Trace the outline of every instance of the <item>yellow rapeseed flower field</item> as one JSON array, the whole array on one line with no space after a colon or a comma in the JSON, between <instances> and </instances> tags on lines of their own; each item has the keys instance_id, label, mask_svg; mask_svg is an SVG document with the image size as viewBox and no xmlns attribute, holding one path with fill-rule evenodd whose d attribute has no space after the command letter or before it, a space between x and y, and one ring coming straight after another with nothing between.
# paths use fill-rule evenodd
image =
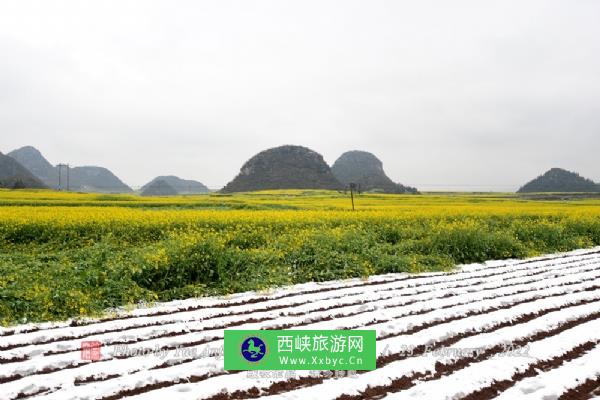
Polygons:
<instances>
[{"instance_id":1,"label":"yellow rapeseed flower field","mask_svg":"<svg viewBox=\"0 0 600 400\"><path fill-rule=\"evenodd\" d=\"M507 194L441 194L407 195L363 194L355 197L356 210L352 212L348 194L328 191L285 190L225 195L217 194L147 198L131 195L82 194L47 191L0 191L0 322L4 324L99 314L108 308L138 302L255 290L301 282L356 277L393 272L416 272L452 268L456 263L478 262L494 258L521 257L600 244L600 200L575 197L570 200L555 200L561 196L540 196L533 199Z\"/></svg>"}]
</instances>

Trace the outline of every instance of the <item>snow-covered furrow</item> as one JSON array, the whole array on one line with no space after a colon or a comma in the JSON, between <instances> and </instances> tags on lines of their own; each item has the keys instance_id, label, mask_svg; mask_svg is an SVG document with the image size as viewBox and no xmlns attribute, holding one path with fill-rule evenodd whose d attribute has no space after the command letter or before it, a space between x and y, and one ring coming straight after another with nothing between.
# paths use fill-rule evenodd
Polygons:
<instances>
[{"instance_id":1,"label":"snow-covered furrow","mask_svg":"<svg viewBox=\"0 0 600 400\"><path fill-rule=\"evenodd\" d=\"M140 357L129 360L120 362L117 370L112 366L107 364L100 368L98 363L93 364L95 368L91 369L91 364L82 367L77 370L77 375L73 378L82 380L89 379L92 375L86 374L88 370L93 370L97 377L100 377L110 375L131 373L138 370L152 368L164 363L162 360L154 357ZM53 373L57 375L56 381L61 381L61 377L72 373L68 370L64 370ZM35 381L35 374L28 379L27 378L23 379L19 385L21 387L28 385L28 381ZM480 293L470 296L472 296L470 300L474 300L478 297L482 297ZM444 306L439 303L440 308Z\"/></svg>"},{"instance_id":2,"label":"snow-covered furrow","mask_svg":"<svg viewBox=\"0 0 600 400\"><path fill-rule=\"evenodd\" d=\"M342 311L338 310L332 310L314 314L307 320L300 317L284 317L271 321L261 321L257 323L236 324L235 328L244 330L248 326L273 328L281 324L292 324L296 325L320 319L325 319L325 325L331 325L330 321L324 318L332 315L341 315L333 322L341 323L340 327L349 327L355 325L365 325L373 321L382 320L386 322L370 327L377 329L379 335L389 334L390 323L405 328L413 329L423 325L439 323L449 319L463 318L471 313L481 313L496 307L508 308L517 303L528 302L547 296L561 296L569 293L585 291L597 283L595 279L589 281L579 278L583 283L561 286L550 286L543 289L533 290L523 293L476 302L469 302L455 306L430 310L423 313L419 313L423 306L422 304L411 311L404 311L402 307L381 308L367 312L361 312L360 306L353 306ZM79 352L72 352L56 355L37 358L15 364L0 364L0 380L14 380L18 376L27 376L41 371L56 370L80 365L87 362L81 360ZM138 346L148 349L195 345L222 338L222 329L207 329L203 331L170 336L141 342ZM262 313L254 313L251 318L258 320L262 318ZM110 353L103 357L103 362L107 362L113 357ZM560 282L566 281L567 277L555 279ZM71 346L80 346L80 342L74 342ZM395 328L392 334L399 334ZM552 280L547 282L552 285Z\"/></svg>"},{"instance_id":3,"label":"snow-covered furrow","mask_svg":"<svg viewBox=\"0 0 600 400\"><path fill-rule=\"evenodd\" d=\"M406 297L411 293L422 293L414 296L398 304L417 302L421 302L450 295L457 296L465 292L477 290L488 291L510 285L518 286L524 282L530 282L536 277L530 277L526 280L520 279L520 275L497 281L490 285L476 284L463 284L458 287L454 285L439 289L433 292L428 291L424 292L412 291L407 294L403 291L395 291L386 290L385 293L375 292L365 295L346 296L344 299L326 300L319 301L303 306L294 306L278 309L272 318L280 317L286 315L296 315L309 314L315 310L319 310L345 307L345 305L358 305L366 311L370 307L381 308L390 304L372 305L378 300L401 296ZM163 325L137 329L133 331L127 331L104 335L94 334L93 340L103 340L104 343L126 343L133 340L137 342L142 340L176 332L183 332L205 330L206 326L195 327L193 322L174 324L168 328ZM73 342L69 345L68 339L53 340L47 345L30 345L8 351L0 351L0 359L8 360L16 358L21 360L24 356L30 357L51 352L63 352L77 349L80 342ZM594 270L587 262L580 266L570 267L568 272L558 271L566 277L585 271ZM241 314L239 318L233 317L234 322L238 320L243 321L246 317ZM203 319L203 325L212 319ZM222 322L223 318L217 320Z\"/></svg>"},{"instance_id":4,"label":"snow-covered furrow","mask_svg":"<svg viewBox=\"0 0 600 400\"><path fill-rule=\"evenodd\" d=\"M497 347L473 360L467 357L448 358L436 364L436 358L419 355L428 348L481 348L508 341L515 343L529 338L541 348L554 348L555 352L546 357L562 357L562 368L596 344L584 331L598 332L596 320L600 318L600 247L523 261L511 260L464 266L452 273L433 273L416 276L391 274L369 279L298 285L265 293L244 293L230 297L184 300L126 312L120 309L113 318L72 323L32 324L0 330L0 400L26 397L112 399L128 397L151 398L231 398L218 391L241 391L236 397L255 397L256 386L265 389L263 395L286 398L360 398L366 388L396 386L383 391L387 394L435 397L436 390L452 384L454 379L472 370L474 378L455 397L480 393L488 384L515 390L530 378L518 372L545 361L539 350L534 358L507 357L514 365L492 356L499 351ZM222 347L223 329L332 329L364 328L377 330L378 370L359 374L357 378L332 379L311 377L307 371L296 371L296 379L250 379L244 374L223 372L223 360L213 355ZM103 345L102 360L91 363L80 358L81 340L99 340ZM114 346L124 344L132 349L151 351L162 349L166 357L134 354L114 355ZM475 378L478 364L489 371L503 370L487 381ZM582 382L568 388L587 391L591 384ZM561 336L564 349L551 343L558 343ZM510 385L504 382L507 376L514 378Z\"/></svg>"},{"instance_id":5,"label":"snow-covered furrow","mask_svg":"<svg viewBox=\"0 0 600 400\"><path fill-rule=\"evenodd\" d=\"M593 350L591 350L581 357L565 363L557 368L542 372L535 376L524 380L518 383L513 387L500 394L497 398L499 400L506 400L521 399L525 400L542 399L551 399L560 398L561 395L578 386L589 379L597 379L600 375L600 346L597 345Z\"/></svg>"},{"instance_id":6,"label":"snow-covered furrow","mask_svg":"<svg viewBox=\"0 0 600 400\"><path fill-rule=\"evenodd\" d=\"M448 330L455 336L464 335L469 330L453 328L452 324L440 325L438 329L420 332L418 336L402 337L397 340L385 340L378 343L379 360L383 360L389 354L407 354L405 359L381 366L377 370L358 375L356 379L337 380L333 379L325 380L323 384L307 387L273 397L295 399L321 399L325 391L331 399L346 394L358 395L369 386L387 385L392 380L419 373L434 373L437 359L431 355L417 354L419 346L430 345L434 348L433 343L448 340L438 333ZM509 342L538 333L555 329L566 322L585 317L599 311L599 303L566 308L552 312L521 325L510 326L487 334L488 340L477 343L477 347L472 347L475 343L469 343L468 338L459 341L451 347L459 349L483 348L502 343ZM185 389L179 385L140 395L140 398L157 399L161 396L170 398L180 391L190 393L190 397L181 395L176 398L189 399L201 392L204 396L213 396L226 389L229 393L239 390L248 390L255 387L268 388L274 383L282 381L284 379L250 380L241 380L236 376L227 375L207 380L201 384L188 384ZM489 313L480 323L474 325L474 329L481 330L493 328L490 321L498 321ZM309 378L309 371L298 371L297 377ZM415 349L412 357L408 357L409 349ZM479 335L469 336L476 339ZM504 334L508 335L506 339L502 338ZM464 323L463 328L468 328Z\"/></svg>"},{"instance_id":7,"label":"snow-covered furrow","mask_svg":"<svg viewBox=\"0 0 600 400\"><path fill-rule=\"evenodd\" d=\"M392 344L386 344L386 354L378 360L379 370L365 374L364 381L356 380L344 380L345 384L336 387L341 391L336 395L329 398L335 398L339 396L348 400L353 399L361 399L370 397L361 392L373 387L384 386L389 386L395 390L410 387L435 369L436 358L421 357L422 354L428 351L444 351L439 349L440 343L452 343L464 336L472 336L482 332L493 331L494 327L487 326L476 333L471 332L454 334L455 338L447 337L443 340L441 335L439 340L421 344L410 343L403 344L398 348L396 343ZM304 399L319 398L319 392L326 391L330 393L330 385L336 385L334 380L327 380L327 387L312 387L306 383L300 382L300 387L309 386L309 388L302 389L298 392L288 392L282 394L282 398ZM390 389L380 390L369 393L377 398ZM597 311L600 305L596 303L590 307ZM591 314L591 318L600 318L600 313ZM585 322L590 318L590 314L586 314L582 317ZM356 392L348 397L348 390ZM505 323L497 323L501 326L510 325ZM389 361L395 359L399 360L397 362ZM408 339L403 335L402 339ZM558 311L559 307L554 310Z\"/></svg>"},{"instance_id":8,"label":"snow-covered furrow","mask_svg":"<svg viewBox=\"0 0 600 400\"><path fill-rule=\"evenodd\" d=\"M455 336L468 331L490 329L499 324L512 321L534 310L542 312L564 308L565 315L579 315L578 312L589 313L587 308L575 308L582 306L568 307L583 302L600 301L600 293L585 292L562 296L558 299L548 298L534 302L540 304L527 303L515 308L514 313L509 309L500 310L474 317L454 321L448 324L439 324L422 331L417 335L406 335L401 342L416 347L448 339L448 335ZM92 393L119 393L120 391L132 389L132 382L136 382L134 387L139 387L141 383L151 388L159 382L173 381L172 377L177 376L183 381L211 373L220 373L222 366L215 365L215 360L210 358L198 359L190 363L162 369L160 375L153 371L144 370L125 377L113 379L88 385L84 388L66 388L55 395L57 399L74 393L85 398L98 398L89 396L88 390L92 389ZM380 346L387 346L390 353L395 354L403 350L393 347L399 340L389 339L378 342L378 352L383 355L384 351ZM329 329L334 328L323 322L307 326L306 329ZM243 328L252 329L257 329L259 324L255 324ZM591 308L598 309L598 303L593 303ZM96 367L104 363L94 363Z\"/></svg>"},{"instance_id":9,"label":"snow-covered furrow","mask_svg":"<svg viewBox=\"0 0 600 400\"><path fill-rule=\"evenodd\" d=\"M403 386L406 391L400 392L398 397L435 399L446 398L460 398L471 391L471 388L479 388L491 377L498 376L498 371L510 375L518 367L524 368L531 363L560 355L578 345L593 340L593 329L600 329L600 320L585 322L554 336L531 343L525 356L522 349L513 354L497 351L486 357L486 361L473 364L463 369L461 363L475 356L470 350L476 350L478 355L483 356L485 351L520 341L528 341L532 336L558 329L565 323L565 312L557 311L523 324L506 327L487 334L471 336L456 342L450 347L445 347L391 363L377 370L358 375L356 379L348 380L327 380L327 391L331 399L345 395L347 399L354 398L368 398L391 393ZM323 385L317 385L273 396L272 399L318 399L324 390ZM447 366L458 365L458 373L435 380L421 382L445 369L439 363ZM589 306L581 306L570 322L594 309Z\"/></svg>"},{"instance_id":10,"label":"snow-covered furrow","mask_svg":"<svg viewBox=\"0 0 600 400\"><path fill-rule=\"evenodd\" d=\"M527 344L521 349L515 350L513 354L509 352L499 352L493 357L474 363L451 374L424 382L406 391L387 397L391 399L413 399L426 398L430 399L453 398L462 398L490 386L496 381L516 379L515 374L524 373L531 367L530 373L535 373L535 369L557 362L561 362L561 357L575 349L579 350L570 357L574 357L580 352L585 353L587 348L594 349L600 340L600 318L574 327L556 335L534 341L527 340ZM483 335L469 338L454 345L453 349L484 349L509 343L521 342L533 333L544 332L550 329L538 331L530 329L526 336L522 334L528 327L519 325L500 330L491 335ZM457 357L449 357L438 360L446 366L457 364ZM439 365L436 370L444 370Z\"/></svg>"},{"instance_id":11,"label":"snow-covered furrow","mask_svg":"<svg viewBox=\"0 0 600 400\"><path fill-rule=\"evenodd\" d=\"M404 300L398 300L392 291L386 294L374 293L369 295L355 296L349 296L345 299L336 301L330 300L307 305L278 310L271 318L289 315L297 316L306 315L325 308L324 312L319 312L320 316L327 315L326 311L336 309L338 315L342 310L349 313L368 312L383 308L401 307L407 305L404 309L410 312L416 312L428 310L439 307L447 307L462 303L478 301L483 299L502 296L527 290L537 290L547 287L551 282L552 286L564 285L596 279L600 273L586 264L585 267L572 268L559 279L537 281L533 282L531 278L527 280L528 284L522 283L522 279L507 279L490 285L486 284L470 285L456 289L449 287L434 293L429 292L416 295ZM210 329L210 319L195 323L172 324L167 332L164 326L138 329L134 331L119 332L107 334L95 335L88 339L99 340L106 345L115 344L138 343L144 340L176 332L182 333ZM25 356L30 358L42 354L60 353L70 351L79 351L80 341L64 341L60 340L44 345L31 345L14 349L9 351L0 352L0 359L20 359ZM218 319L216 325L226 325L228 319L234 322L245 320L240 317L233 316ZM352 301L346 301L351 297Z\"/></svg>"},{"instance_id":12,"label":"snow-covered furrow","mask_svg":"<svg viewBox=\"0 0 600 400\"><path fill-rule=\"evenodd\" d=\"M551 287L526 293L490 299L475 303L462 305L445 309L439 309L426 314L413 315L398 319L388 310L382 310L375 315L363 315L340 318L335 319L332 323L339 326L362 327L369 329L375 329L378 333L378 338L385 338L396 335L400 332L409 332L415 327L486 313L497 308L510 309L518 305L531 303L541 299L548 298L552 300L571 293L578 293L598 287L598 282L589 282L565 287ZM324 325L332 325L330 322Z\"/></svg>"},{"instance_id":13,"label":"snow-covered furrow","mask_svg":"<svg viewBox=\"0 0 600 400\"><path fill-rule=\"evenodd\" d=\"M36 331L24 334L6 337L2 342L0 349L6 349L33 344L41 344L58 339L83 338L100 333L121 332L126 330L149 326L163 326L170 323L185 323L196 320L206 320L210 318L219 318L225 315L239 315L281 307L299 306L313 303L319 300L351 299L366 293L395 291L396 296L407 296L419 291L419 286L428 286L427 291L434 292L442 288L445 283L457 281L454 279L448 279L451 275L446 275L431 281L418 283L413 279L388 282L388 280L378 281L375 290L372 285L365 285L362 292L357 292L354 286L347 288L342 285L337 290L297 296L290 299L286 297L267 302L232 305L225 310L221 308L203 308L193 311L180 311L176 313L158 315L153 317L143 317L113 320L87 325L58 328L51 331ZM498 271L491 273L477 274L461 278L456 286L465 287L479 278L497 282L508 281L524 275L532 276L555 269L560 269L583 265L593 265L600 260L600 255L595 254L590 256L580 256L547 265L533 263L527 266L507 271ZM402 289L406 290L401 292L395 289Z\"/></svg>"},{"instance_id":14,"label":"snow-covered furrow","mask_svg":"<svg viewBox=\"0 0 600 400\"><path fill-rule=\"evenodd\" d=\"M146 324L149 320L132 321L130 320L148 316L161 323L169 322L180 312L183 322L189 314L203 310L219 315L219 309L226 307L228 313L233 312L230 307L243 306L248 311L253 310L252 306L265 307L265 303L285 299L289 304L289 297L295 297L305 295L306 298L294 299L294 302L311 301L321 296L331 296L330 292L349 289L354 294L357 288L362 289L389 283L399 285L418 285L420 281L428 285L450 281L461 280L457 275L466 275L468 279L479 277L499 276L516 271L532 271L540 266L549 267L555 267L585 260L598 261L600 258L600 247L592 250L577 251L558 256L549 263L545 257L528 261L517 261L513 260L464 266L456 272L448 273L430 273L413 276L405 274L391 274L370 278L366 281L356 279L334 282L301 284L290 288L277 289L271 294L258 296L253 292L249 292L232 295L226 299L222 298L194 299L170 302L150 308L139 308L126 313L119 311L113 319L93 320L88 321L84 320L76 322L78 328L84 327L88 324L101 325L107 323L111 326L104 329L125 329L131 324ZM53 323L34 325L26 325L5 330L0 335L7 335L12 333L27 332L31 333L38 332L42 338L48 334L40 330L54 330L63 328L70 329L74 328L69 320L69 323ZM39 341L38 335L28 336L20 335L31 343ZM156 319L165 315L167 316L165 320ZM482 270L484 274L474 274ZM52 332L53 337L60 334Z\"/></svg>"}]
</instances>

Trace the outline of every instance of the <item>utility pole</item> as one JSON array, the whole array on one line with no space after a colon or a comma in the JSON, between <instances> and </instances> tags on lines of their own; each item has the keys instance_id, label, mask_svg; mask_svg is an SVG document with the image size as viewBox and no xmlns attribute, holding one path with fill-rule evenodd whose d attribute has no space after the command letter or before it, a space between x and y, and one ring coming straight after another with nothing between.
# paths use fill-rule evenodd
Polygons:
<instances>
[{"instance_id":1,"label":"utility pole","mask_svg":"<svg viewBox=\"0 0 600 400\"><path fill-rule=\"evenodd\" d=\"M349 185L351 198L352 208L353 212L355 210L354 201L354 189L356 188L356 184L354 183L350 183Z\"/></svg>"},{"instance_id":2,"label":"utility pole","mask_svg":"<svg viewBox=\"0 0 600 400\"><path fill-rule=\"evenodd\" d=\"M66 169L66 189L68 192L70 188L69 185L69 164L66 164L62 163L57 165L59 177L58 186L58 191L62 190L62 168L65 167Z\"/></svg>"}]
</instances>

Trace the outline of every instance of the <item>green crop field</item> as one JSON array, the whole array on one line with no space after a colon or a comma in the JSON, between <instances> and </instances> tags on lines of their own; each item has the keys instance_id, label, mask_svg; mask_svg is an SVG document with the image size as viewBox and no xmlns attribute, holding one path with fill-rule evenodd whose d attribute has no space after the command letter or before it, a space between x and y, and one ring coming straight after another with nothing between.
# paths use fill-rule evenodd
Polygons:
<instances>
[{"instance_id":1,"label":"green crop field","mask_svg":"<svg viewBox=\"0 0 600 400\"><path fill-rule=\"evenodd\" d=\"M208 195L147 198L130 195L109 195L1 190L0 195L0 322L5 325L31 321L42 321L97 315L112 307L196 296L258 290L301 282L363 277L374 274L450 270L455 264L534 255L600 245L600 200L575 197L570 200L555 197L526 199L506 194L446 194L402 195L362 194L355 197L356 210L352 212L349 195L343 193L323 191L275 191L230 195Z\"/></svg>"}]
</instances>

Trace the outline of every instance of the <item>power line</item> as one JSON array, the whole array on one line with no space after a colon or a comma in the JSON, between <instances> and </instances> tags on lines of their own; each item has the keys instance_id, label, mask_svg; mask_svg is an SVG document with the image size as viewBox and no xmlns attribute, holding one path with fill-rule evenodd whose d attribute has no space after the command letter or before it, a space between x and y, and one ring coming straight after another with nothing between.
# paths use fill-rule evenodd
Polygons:
<instances>
[{"instance_id":1,"label":"power line","mask_svg":"<svg viewBox=\"0 0 600 400\"><path fill-rule=\"evenodd\" d=\"M437 186L460 187L479 187L483 186L490 187L508 187L519 186L516 184L489 184L485 183L479 184L465 184L457 183L452 184L448 183L413 183L407 182L406 185L417 186Z\"/></svg>"}]
</instances>

